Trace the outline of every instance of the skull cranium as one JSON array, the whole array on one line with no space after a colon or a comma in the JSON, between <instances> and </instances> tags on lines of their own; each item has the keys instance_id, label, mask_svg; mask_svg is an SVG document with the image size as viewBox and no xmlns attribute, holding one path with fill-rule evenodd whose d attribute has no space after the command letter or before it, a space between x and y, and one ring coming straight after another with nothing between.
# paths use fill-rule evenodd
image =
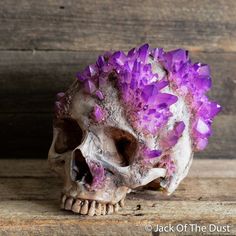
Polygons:
<instances>
[{"instance_id":1,"label":"skull cranium","mask_svg":"<svg viewBox=\"0 0 236 236\"><path fill-rule=\"evenodd\" d=\"M194 148L197 149L193 137L192 127L196 126L188 98L189 94L182 89L182 94L171 81L171 74L162 61L157 59L155 55L150 53L150 48L145 45L132 52L123 60L124 54L120 52L102 56L103 61L99 58L95 67L88 67L83 76L79 73L78 78L65 93L59 93L57 99L53 130L53 140L49 152L49 162L52 169L64 178L64 187L62 193L61 208L78 213L91 215L111 214L124 205L124 198L132 189L147 186L151 183L155 185L157 189L163 190L169 194L175 190L182 179L186 176L192 160ZM128 65L134 74L135 61L139 57L141 69L145 75L150 75L145 80L145 90L140 91L139 87L132 90L139 95L131 96L134 101L138 97L143 96L146 102L141 104L136 100L131 113L128 104L135 102L123 98L121 88L117 82L122 74L120 69ZM152 106L153 101L146 100L144 92L148 90L150 96L150 85L160 83L158 97L155 97L156 110ZM155 114L155 118L150 119L144 114L147 110L149 115ZM99 63L102 64L103 71L98 72ZM138 118L141 110L142 122ZM203 124L199 130L205 132ZM135 59L127 61L127 58L136 57ZM206 140L202 135L200 141ZM132 87L132 79L128 86ZM114 63L119 66L114 69ZM130 74L125 74L127 79ZM163 123L158 123L161 118ZM86 75L90 79L85 79ZM161 102L157 103L158 98ZM159 114L155 113L158 109Z\"/></svg>"}]
</instances>

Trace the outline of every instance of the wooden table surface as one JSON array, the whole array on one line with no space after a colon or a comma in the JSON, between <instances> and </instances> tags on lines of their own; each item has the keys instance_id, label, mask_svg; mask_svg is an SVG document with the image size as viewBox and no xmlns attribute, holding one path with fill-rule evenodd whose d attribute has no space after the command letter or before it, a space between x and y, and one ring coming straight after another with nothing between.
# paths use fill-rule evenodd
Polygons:
<instances>
[{"instance_id":1,"label":"wooden table surface","mask_svg":"<svg viewBox=\"0 0 236 236\"><path fill-rule=\"evenodd\" d=\"M223 109L213 124L214 135L211 139L205 152L195 154L202 158L221 158L231 159L235 158L236 128L236 82L235 78L236 72L236 0L230 0L118 0L16 0L0 0L0 123L2 123L0 133L2 147L1 154L8 157L31 157L33 152L34 157L46 157L52 134L52 109L56 93L65 90L74 79L76 72L82 70L90 63L94 63L101 52L108 50L126 50L147 42L153 47L162 47L166 50L169 50L182 47L188 49L193 62L199 61L211 65L213 87L209 94L212 99L220 103Z\"/></svg>"},{"instance_id":2,"label":"wooden table surface","mask_svg":"<svg viewBox=\"0 0 236 236\"><path fill-rule=\"evenodd\" d=\"M27 235L72 235L123 235L169 235L167 234L145 232L145 225L164 225L171 224L175 226L179 224L195 224L208 226L209 224L226 225L230 225L230 233L226 235L236 235L236 160L194 160L191 170L187 178L182 182L177 190L173 195L168 197L153 191L144 191L132 193L127 196L125 208L113 215L91 217L78 215L65 211L59 210L59 202L61 183L59 179L51 173L48 169L46 160L13 160L2 159L0 162L0 235L19 235L23 236ZM210 235L220 235L215 232ZM188 235L202 235L192 233Z\"/></svg>"}]
</instances>

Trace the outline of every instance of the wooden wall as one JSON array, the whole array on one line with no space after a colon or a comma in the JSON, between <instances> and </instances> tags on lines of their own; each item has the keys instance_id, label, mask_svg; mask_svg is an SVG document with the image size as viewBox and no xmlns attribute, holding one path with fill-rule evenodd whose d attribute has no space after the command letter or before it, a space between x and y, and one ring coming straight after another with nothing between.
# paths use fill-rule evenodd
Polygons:
<instances>
[{"instance_id":1,"label":"wooden wall","mask_svg":"<svg viewBox=\"0 0 236 236\"><path fill-rule=\"evenodd\" d=\"M167 49L182 47L187 48L192 56L193 60L207 63L211 65L213 80L213 88L209 95L223 106L223 111L214 123L214 134L206 151L198 155L198 157L209 158L235 158L236 128L236 71L236 0L230 0L162 0L132 0L121 0L117 1L101 0L0 0L0 114L1 128L0 132L1 142L1 157L39 157L46 158L52 135L51 131L51 113L54 99L56 92L64 90L72 81L76 72L95 60L98 54L104 50L115 49L127 50L132 47L147 42L153 47L163 47Z\"/></svg>"}]
</instances>

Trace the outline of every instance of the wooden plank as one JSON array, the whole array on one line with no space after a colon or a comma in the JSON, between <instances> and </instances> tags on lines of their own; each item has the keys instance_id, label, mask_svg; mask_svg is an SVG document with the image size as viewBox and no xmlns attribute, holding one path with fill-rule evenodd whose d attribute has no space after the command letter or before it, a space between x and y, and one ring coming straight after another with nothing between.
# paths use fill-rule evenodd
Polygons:
<instances>
[{"instance_id":1,"label":"wooden plank","mask_svg":"<svg viewBox=\"0 0 236 236\"><path fill-rule=\"evenodd\" d=\"M70 212L58 210L61 185L59 179L46 170L46 160L0 160L0 235L21 235L25 236L38 235L126 235L156 235L156 233L146 232L144 226L150 225L155 229L156 225L166 225L171 224L175 227L179 224L192 224L203 225L209 227L209 224L220 225L229 225L230 229L229 235L236 235L236 217L235 160L194 160L190 174L180 185L176 192L171 197L164 197L160 193L152 191L141 191L132 193L127 196L125 208L113 215L99 216L92 217L77 215ZM200 235L190 231L189 225L187 233L190 235ZM210 165L212 175L209 175L209 167ZM157 235L169 235L160 233Z\"/></svg>"},{"instance_id":2,"label":"wooden plank","mask_svg":"<svg viewBox=\"0 0 236 236\"><path fill-rule=\"evenodd\" d=\"M223 159L215 160L203 160L195 158L194 159L188 176L194 178L225 178L223 177L230 178L236 178L236 165L235 160L221 160Z\"/></svg>"},{"instance_id":3,"label":"wooden plank","mask_svg":"<svg viewBox=\"0 0 236 236\"><path fill-rule=\"evenodd\" d=\"M55 176L51 170L50 170L47 162L46 157L43 159L33 159L33 157L30 159L0 159L0 178L4 177L5 178L19 178L23 177L25 178L29 177L34 178L38 178L42 177L42 178ZM229 163L229 167L230 165L229 161L233 161L231 160L226 160L226 163Z\"/></svg>"},{"instance_id":4,"label":"wooden plank","mask_svg":"<svg viewBox=\"0 0 236 236\"><path fill-rule=\"evenodd\" d=\"M133 200L144 199L155 201L161 201L165 200L176 201L187 201L191 200L214 201L218 200L231 201L236 201L236 197L235 178L193 178L189 177L184 180L180 185L176 191L170 196L165 195L160 192L154 191L135 192L128 195L128 198ZM54 178L50 177L44 177L31 178L27 177L7 178L2 177L0 180L0 200L53 200L60 199L60 194L62 187L61 181L58 177Z\"/></svg>"},{"instance_id":5,"label":"wooden plank","mask_svg":"<svg viewBox=\"0 0 236 236\"><path fill-rule=\"evenodd\" d=\"M42 2L34 0L20 0L16 5L14 0L2 0L0 4L0 19L2 23L0 26L0 49L37 49L80 50L100 50L113 48L117 49L120 48L127 49L135 45L147 41L152 44L156 44L170 48L178 46L186 47L190 49L209 51L215 50L234 51L236 50L235 36L236 18L235 14L236 4L234 0L218 0L214 1L206 0L193 1L181 0L175 1L175 5L172 0L160 1L153 0L147 1L143 5L143 1L127 1L123 0L119 1L101 1L83 0L79 1L73 0L68 1L62 0L47 0Z\"/></svg>"},{"instance_id":6,"label":"wooden plank","mask_svg":"<svg viewBox=\"0 0 236 236\"><path fill-rule=\"evenodd\" d=\"M1 144L3 151L1 155L6 155L17 158L46 158L52 139L52 115L47 113L38 114L36 113L31 114L26 113L22 113L18 114L12 113L14 114L1 114L0 119L2 124L5 124L0 131L0 136L5 138L1 139Z\"/></svg>"},{"instance_id":7,"label":"wooden plank","mask_svg":"<svg viewBox=\"0 0 236 236\"><path fill-rule=\"evenodd\" d=\"M63 88L63 89L67 88L74 80L76 72L81 70L86 67L86 65L95 61L100 52L89 52L83 51L79 52L47 51L0 51L0 83L1 93L9 93L9 90L13 95L18 93L21 94L44 94L50 92L55 92ZM25 91L21 90L25 87Z\"/></svg>"},{"instance_id":8,"label":"wooden plank","mask_svg":"<svg viewBox=\"0 0 236 236\"><path fill-rule=\"evenodd\" d=\"M97 56L102 52L98 51L90 51L68 52L53 51L48 52L44 51L0 51L0 112L47 112L51 112L55 94L59 91L64 91L72 82L77 71L81 71L87 65L96 61ZM234 103L236 99L236 86L235 79L236 69L235 65L236 57L236 53L202 53L190 51L193 61L199 61L210 64L212 70L213 88L209 94L211 98L219 102L223 107L222 114L236 114L236 107Z\"/></svg>"},{"instance_id":9,"label":"wooden plank","mask_svg":"<svg viewBox=\"0 0 236 236\"><path fill-rule=\"evenodd\" d=\"M151 201L127 201L127 206L115 215L99 216L92 217L76 215L68 212L58 210L56 201L0 201L0 231L1 235L21 235L25 236L32 235L97 235L156 235L167 235L162 233L158 234L145 232L145 225L152 225L154 228L157 224L162 225L166 225L170 224L174 226L178 224L195 224L208 226L209 224L224 225L230 225L230 235L236 235L236 202L210 201L206 202L190 201L186 202L176 201L163 201L155 204ZM200 235L191 232L190 235Z\"/></svg>"},{"instance_id":10,"label":"wooden plank","mask_svg":"<svg viewBox=\"0 0 236 236\"><path fill-rule=\"evenodd\" d=\"M6 113L0 115L0 122L5 125L1 127L0 136L5 138L1 140L2 149L1 152L2 157L7 156L14 158L31 158L33 157L46 158L52 139L52 115L47 113L34 113L4 114ZM213 124L214 135L210 138L208 147L204 151L195 154L195 158L224 158L231 159L235 158L235 150L236 136L235 131L236 123L236 119L234 115L221 115L216 118Z\"/></svg>"},{"instance_id":11,"label":"wooden plank","mask_svg":"<svg viewBox=\"0 0 236 236\"><path fill-rule=\"evenodd\" d=\"M25 178L30 177L34 178L47 177L51 177L55 176L49 169L48 164L46 159L0 159L0 178L4 177L5 178L19 178L23 177ZM194 158L193 162L188 175L189 178L236 178L236 160L232 160L226 159L227 160L218 159L220 160L204 159L205 160ZM210 167L211 171L208 171Z\"/></svg>"}]
</instances>

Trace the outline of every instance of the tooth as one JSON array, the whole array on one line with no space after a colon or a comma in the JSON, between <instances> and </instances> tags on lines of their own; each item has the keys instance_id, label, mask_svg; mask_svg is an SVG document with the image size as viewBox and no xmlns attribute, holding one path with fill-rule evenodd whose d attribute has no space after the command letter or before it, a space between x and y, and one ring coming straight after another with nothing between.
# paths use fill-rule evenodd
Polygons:
<instances>
[{"instance_id":1,"label":"tooth","mask_svg":"<svg viewBox=\"0 0 236 236\"><path fill-rule=\"evenodd\" d=\"M101 203L98 203L96 208L95 213L97 215L101 215L102 206Z\"/></svg>"},{"instance_id":2,"label":"tooth","mask_svg":"<svg viewBox=\"0 0 236 236\"><path fill-rule=\"evenodd\" d=\"M81 201L77 199L75 203L74 203L72 207L72 211L76 213L80 213L81 205Z\"/></svg>"},{"instance_id":3,"label":"tooth","mask_svg":"<svg viewBox=\"0 0 236 236\"><path fill-rule=\"evenodd\" d=\"M107 214L112 214L113 212L113 205L112 204L108 204L107 207Z\"/></svg>"},{"instance_id":4,"label":"tooth","mask_svg":"<svg viewBox=\"0 0 236 236\"><path fill-rule=\"evenodd\" d=\"M73 198L70 197L66 200L65 205L65 209L67 210L71 210L73 202Z\"/></svg>"},{"instance_id":5,"label":"tooth","mask_svg":"<svg viewBox=\"0 0 236 236\"><path fill-rule=\"evenodd\" d=\"M106 215L106 204L102 204L101 207L101 215Z\"/></svg>"},{"instance_id":6,"label":"tooth","mask_svg":"<svg viewBox=\"0 0 236 236\"><path fill-rule=\"evenodd\" d=\"M119 208L119 204L117 202L114 206L114 212L118 212L120 207Z\"/></svg>"},{"instance_id":7,"label":"tooth","mask_svg":"<svg viewBox=\"0 0 236 236\"><path fill-rule=\"evenodd\" d=\"M60 208L63 209L64 209L65 205L65 202L67 198L66 195L63 195L61 201L61 203Z\"/></svg>"},{"instance_id":8,"label":"tooth","mask_svg":"<svg viewBox=\"0 0 236 236\"><path fill-rule=\"evenodd\" d=\"M88 204L89 204L88 200L85 200L84 203L81 208L80 213L81 214L86 215L88 212Z\"/></svg>"},{"instance_id":9,"label":"tooth","mask_svg":"<svg viewBox=\"0 0 236 236\"><path fill-rule=\"evenodd\" d=\"M124 207L124 199L121 199L119 203L121 207Z\"/></svg>"},{"instance_id":10,"label":"tooth","mask_svg":"<svg viewBox=\"0 0 236 236\"><path fill-rule=\"evenodd\" d=\"M95 212L95 207L96 201L92 201L92 202L89 209L88 214L90 216L94 216Z\"/></svg>"}]
</instances>

